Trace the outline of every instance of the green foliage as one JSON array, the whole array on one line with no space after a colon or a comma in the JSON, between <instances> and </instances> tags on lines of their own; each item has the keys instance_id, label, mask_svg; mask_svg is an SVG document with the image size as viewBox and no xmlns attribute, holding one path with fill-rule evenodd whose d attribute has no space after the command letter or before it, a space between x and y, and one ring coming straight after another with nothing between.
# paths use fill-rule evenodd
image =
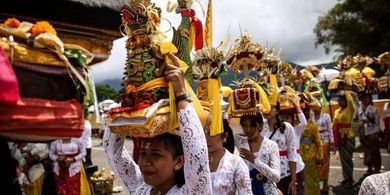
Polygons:
<instances>
[{"instance_id":1,"label":"green foliage","mask_svg":"<svg viewBox=\"0 0 390 195\"><path fill-rule=\"evenodd\" d=\"M390 50L390 0L341 0L325 15L320 17L314 29L317 38L316 43L316 47L322 44L327 54L332 50L341 53L341 57L348 55L355 55L359 53L375 57L384 52Z\"/></svg>"},{"instance_id":2,"label":"green foliage","mask_svg":"<svg viewBox=\"0 0 390 195\"><path fill-rule=\"evenodd\" d=\"M118 91L117 91L109 85L107 84L101 84L96 86L96 90L98 101L100 102L107 99L111 99L115 101L115 102L119 102L119 98L120 99Z\"/></svg>"},{"instance_id":3,"label":"green foliage","mask_svg":"<svg viewBox=\"0 0 390 195\"><path fill-rule=\"evenodd\" d=\"M70 63L75 66L83 67L87 65L87 56L84 55L80 50L74 49L65 49L65 52L64 52Z\"/></svg>"}]
</instances>

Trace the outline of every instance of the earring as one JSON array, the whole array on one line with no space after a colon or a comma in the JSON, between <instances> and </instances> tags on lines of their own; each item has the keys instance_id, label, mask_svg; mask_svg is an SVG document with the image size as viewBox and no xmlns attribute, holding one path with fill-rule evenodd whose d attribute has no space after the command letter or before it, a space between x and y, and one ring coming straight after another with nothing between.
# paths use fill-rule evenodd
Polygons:
<instances>
[{"instance_id":1,"label":"earring","mask_svg":"<svg viewBox=\"0 0 390 195\"><path fill-rule=\"evenodd\" d=\"M181 165L176 165L175 167L175 171L178 171L181 167Z\"/></svg>"},{"instance_id":2,"label":"earring","mask_svg":"<svg viewBox=\"0 0 390 195\"><path fill-rule=\"evenodd\" d=\"M145 147L146 149L150 149L151 143L149 142L147 142Z\"/></svg>"},{"instance_id":3,"label":"earring","mask_svg":"<svg viewBox=\"0 0 390 195\"><path fill-rule=\"evenodd\" d=\"M227 142L227 138L223 138L223 143L226 143Z\"/></svg>"}]
</instances>

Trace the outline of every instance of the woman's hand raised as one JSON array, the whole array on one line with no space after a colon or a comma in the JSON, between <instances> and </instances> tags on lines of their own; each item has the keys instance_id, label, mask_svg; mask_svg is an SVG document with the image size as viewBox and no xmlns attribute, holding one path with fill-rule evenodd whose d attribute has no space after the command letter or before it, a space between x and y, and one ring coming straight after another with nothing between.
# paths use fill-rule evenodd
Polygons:
<instances>
[{"instance_id":1,"label":"woman's hand raised","mask_svg":"<svg viewBox=\"0 0 390 195\"><path fill-rule=\"evenodd\" d=\"M174 64L167 64L167 66L165 70L165 79L172 82L173 88L175 95L176 96L180 95L186 92L184 82L184 78L185 80L182 70L180 69L180 65L177 59L173 54L169 53L167 55L169 56L173 63Z\"/></svg>"}]
</instances>

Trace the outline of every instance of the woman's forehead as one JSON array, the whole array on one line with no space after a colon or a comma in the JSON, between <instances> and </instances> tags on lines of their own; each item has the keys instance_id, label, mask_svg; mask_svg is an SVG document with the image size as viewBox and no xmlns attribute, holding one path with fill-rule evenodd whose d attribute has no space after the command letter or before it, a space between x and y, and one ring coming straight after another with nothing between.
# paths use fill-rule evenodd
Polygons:
<instances>
[{"instance_id":1,"label":"woman's forehead","mask_svg":"<svg viewBox=\"0 0 390 195\"><path fill-rule=\"evenodd\" d=\"M142 147L147 149L150 148L157 149L155 148L159 149L157 148L165 149L165 142L163 140L159 139L147 138L148 139L143 139L142 143Z\"/></svg>"}]
</instances>

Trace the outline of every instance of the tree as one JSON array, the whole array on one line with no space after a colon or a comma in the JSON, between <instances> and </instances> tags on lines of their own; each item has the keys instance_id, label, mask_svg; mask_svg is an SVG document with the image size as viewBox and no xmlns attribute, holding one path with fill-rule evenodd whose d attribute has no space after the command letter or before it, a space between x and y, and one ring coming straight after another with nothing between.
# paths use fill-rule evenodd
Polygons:
<instances>
[{"instance_id":1,"label":"tree","mask_svg":"<svg viewBox=\"0 0 390 195\"><path fill-rule=\"evenodd\" d=\"M101 85L97 85L96 88L97 97L99 102L104 100L107 99L111 99L117 102L118 102L120 97L119 98L119 93L113 88L110 85L106 84L99 84Z\"/></svg>"},{"instance_id":2,"label":"tree","mask_svg":"<svg viewBox=\"0 0 390 195\"><path fill-rule=\"evenodd\" d=\"M341 54L340 58L346 55L355 55L359 53L375 57L386 51L390 51L390 0L341 0L325 15L320 17L314 29L317 39L315 44L317 47L322 44L328 54L332 49Z\"/></svg>"}]
</instances>

